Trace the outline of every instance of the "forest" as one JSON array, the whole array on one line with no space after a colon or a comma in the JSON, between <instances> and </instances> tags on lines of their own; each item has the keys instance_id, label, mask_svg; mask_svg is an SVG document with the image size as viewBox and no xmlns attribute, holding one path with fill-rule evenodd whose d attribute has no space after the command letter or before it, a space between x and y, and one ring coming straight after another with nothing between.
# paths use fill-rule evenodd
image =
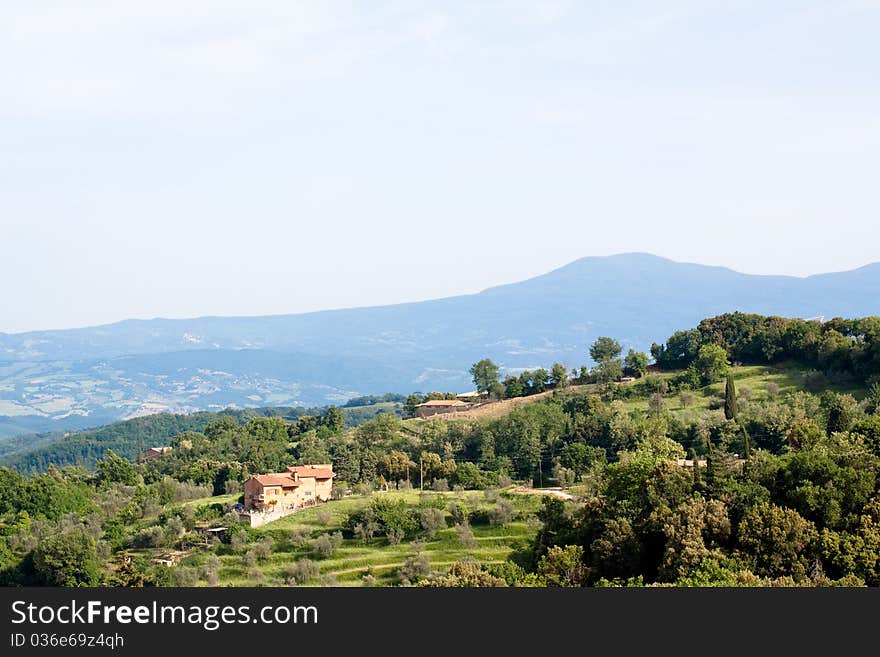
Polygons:
<instances>
[{"instance_id":1,"label":"forest","mask_svg":"<svg viewBox=\"0 0 880 657\"><path fill-rule=\"evenodd\" d=\"M387 412L351 428L342 409L333 407L296 417L223 415L201 425L182 425L162 459L137 463L105 450L93 470L80 465L50 466L43 473L25 474L6 468L0 470L0 577L5 585L176 585L345 583L453 586L880 586L880 319L812 321L734 314L711 318L651 348L653 361L605 336L589 347L591 368L549 367L547 377L529 375L522 389L509 390L514 374L502 380L500 367L484 359L473 366L474 383L489 399L535 395L535 380L546 394L501 416L482 419L406 419ZM227 513L249 475L309 462L333 462L336 500L306 516L259 531L235 524ZM322 579L336 554L365 559L357 568L339 566L340 583ZM377 574L372 561L382 550L402 557ZM150 561L160 551L179 554L181 561L171 568ZM568 497L520 495L550 486L560 487ZM222 539L207 540L198 528L225 526ZM497 547L486 553L481 538Z\"/></svg>"}]
</instances>

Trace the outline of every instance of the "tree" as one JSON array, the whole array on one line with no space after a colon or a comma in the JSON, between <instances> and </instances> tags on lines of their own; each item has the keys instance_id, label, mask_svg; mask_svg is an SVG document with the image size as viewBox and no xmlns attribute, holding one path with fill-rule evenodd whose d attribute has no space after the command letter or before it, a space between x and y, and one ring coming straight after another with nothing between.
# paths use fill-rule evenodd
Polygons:
<instances>
[{"instance_id":1,"label":"tree","mask_svg":"<svg viewBox=\"0 0 880 657\"><path fill-rule=\"evenodd\" d=\"M346 424L345 417L341 409L336 406L331 406L324 415L321 422L334 433L344 431Z\"/></svg>"},{"instance_id":2,"label":"tree","mask_svg":"<svg viewBox=\"0 0 880 657\"><path fill-rule=\"evenodd\" d=\"M407 417L413 417L415 414L415 410L416 406L422 403L423 399L421 395L417 394L410 394L406 399L404 405L404 411Z\"/></svg>"},{"instance_id":3,"label":"tree","mask_svg":"<svg viewBox=\"0 0 880 657\"><path fill-rule=\"evenodd\" d=\"M725 399L724 408L725 418L729 420L734 420L737 416L737 397L735 384L733 374L728 372L726 383L725 392Z\"/></svg>"},{"instance_id":4,"label":"tree","mask_svg":"<svg viewBox=\"0 0 880 657\"><path fill-rule=\"evenodd\" d=\"M420 525L422 529L428 537L433 537L439 529L445 527L445 515L442 510L430 507L421 510L419 516Z\"/></svg>"},{"instance_id":5,"label":"tree","mask_svg":"<svg viewBox=\"0 0 880 657\"><path fill-rule=\"evenodd\" d=\"M638 352L630 348L624 360L624 368L628 374L641 378L647 371L649 359L649 356L643 352Z\"/></svg>"},{"instance_id":6,"label":"tree","mask_svg":"<svg viewBox=\"0 0 880 657\"><path fill-rule=\"evenodd\" d=\"M467 587L471 588L482 587L506 587L507 583L504 579L491 574L483 569L482 565L477 560L470 558L465 558L454 563L450 569L449 573L419 582L419 586L436 587Z\"/></svg>"},{"instance_id":7,"label":"tree","mask_svg":"<svg viewBox=\"0 0 880 657\"><path fill-rule=\"evenodd\" d=\"M724 348L714 344L709 344L701 346L694 364L696 370L700 377L703 384L706 385L713 383L723 378L728 374L730 366L728 362L727 353Z\"/></svg>"},{"instance_id":8,"label":"tree","mask_svg":"<svg viewBox=\"0 0 880 657\"><path fill-rule=\"evenodd\" d=\"M44 584L51 586L75 587L80 586L97 586L101 580L101 565L98 557L95 540L82 527L68 531L52 534L42 539L33 554L33 564L37 575Z\"/></svg>"},{"instance_id":9,"label":"tree","mask_svg":"<svg viewBox=\"0 0 880 657\"><path fill-rule=\"evenodd\" d=\"M619 342L609 337L604 336L597 339L590 348L589 352L591 357L596 363L600 363L604 361L618 359L622 351L622 347Z\"/></svg>"},{"instance_id":10,"label":"tree","mask_svg":"<svg viewBox=\"0 0 880 657\"><path fill-rule=\"evenodd\" d=\"M491 359L483 359L472 365L469 371L473 378L473 381L478 391L484 393L489 393L494 384L498 382L499 372L499 368Z\"/></svg>"},{"instance_id":11,"label":"tree","mask_svg":"<svg viewBox=\"0 0 880 657\"><path fill-rule=\"evenodd\" d=\"M694 491L699 492L702 488L701 469L699 465L699 461L695 450L692 448L690 451L690 459L692 462L692 482Z\"/></svg>"},{"instance_id":12,"label":"tree","mask_svg":"<svg viewBox=\"0 0 880 657\"><path fill-rule=\"evenodd\" d=\"M100 485L108 485L114 483L119 483L127 485L136 485L138 480L138 475L136 467L127 460L116 455L112 450L108 450L104 459L97 462L97 480Z\"/></svg>"},{"instance_id":13,"label":"tree","mask_svg":"<svg viewBox=\"0 0 880 657\"><path fill-rule=\"evenodd\" d=\"M612 382L620 378L622 374L622 366L619 357L623 347L615 340L609 337L599 337L590 348L590 356L598 364L594 369L594 373L598 381L607 386Z\"/></svg>"},{"instance_id":14,"label":"tree","mask_svg":"<svg viewBox=\"0 0 880 657\"><path fill-rule=\"evenodd\" d=\"M543 392L546 388L547 383L550 376L544 368L539 368L531 373L532 390L536 393Z\"/></svg>"},{"instance_id":15,"label":"tree","mask_svg":"<svg viewBox=\"0 0 880 657\"><path fill-rule=\"evenodd\" d=\"M539 560L537 572L542 582L549 587L579 587L584 585L586 580L586 568L583 562L584 547L576 545L559 546L557 545L550 548L546 554Z\"/></svg>"},{"instance_id":16,"label":"tree","mask_svg":"<svg viewBox=\"0 0 880 657\"><path fill-rule=\"evenodd\" d=\"M554 363L551 368L550 376L553 387L558 388L565 388L568 384L568 377L567 368L563 365L559 363Z\"/></svg>"},{"instance_id":17,"label":"tree","mask_svg":"<svg viewBox=\"0 0 880 657\"><path fill-rule=\"evenodd\" d=\"M510 398L523 397L525 390L519 378L514 376L509 376L504 379L503 384L505 388L505 398Z\"/></svg>"},{"instance_id":18,"label":"tree","mask_svg":"<svg viewBox=\"0 0 880 657\"><path fill-rule=\"evenodd\" d=\"M829 437L834 433L848 431L853 420L853 416L856 412L857 404L854 398L850 395L837 394L829 391L824 394L822 400L822 404L826 411L827 417L826 430Z\"/></svg>"},{"instance_id":19,"label":"tree","mask_svg":"<svg viewBox=\"0 0 880 657\"><path fill-rule=\"evenodd\" d=\"M673 334L664 345L652 344L651 353L659 367L664 370L682 369L688 367L695 359L702 343L702 335L698 329L692 329L685 331L679 331Z\"/></svg>"},{"instance_id":20,"label":"tree","mask_svg":"<svg viewBox=\"0 0 880 657\"><path fill-rule=\"evenodd\" d=\"M755 574L769 577L792 576L797 580L805 578L814 560L818 537L817 531L813 523L805 519L793 509L781 507L766 502L762 502L748 509L741 520L738 532L738 540L741 550L755 561Z\"/></svg>"}]
</instances>

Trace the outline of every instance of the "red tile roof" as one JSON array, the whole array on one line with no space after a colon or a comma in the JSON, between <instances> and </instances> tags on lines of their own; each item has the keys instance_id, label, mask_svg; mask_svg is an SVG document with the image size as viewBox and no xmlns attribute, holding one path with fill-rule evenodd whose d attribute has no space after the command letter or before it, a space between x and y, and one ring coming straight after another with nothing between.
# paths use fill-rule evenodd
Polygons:
<instances>
[{"instance_id":1,"label":"red tile roof","mask_svg":"<svg viewBox=\"0 0 880 657\"><path fill-rule=\"evenodd\" d=\"M455 406L467 406L467 404L457 399L442 399L440 400L433 400L426 402L417 405L417 407L436 406L444 407Z\"/></svg>"},{"instance_id":2,"label":"red tile roof","mask_svg":"<svg viewBox=\"0 0 880 657\"><path fill-rule=\"evenodd\" d=\"M260 485L265 486L299 487L301 483L295 480L290 474L284 473L268 473L270 474L256 475L253 477Z\"/></svg>"},{"instance_id":3,"label":"red tile roof","mask_svg":"<svg viewBox=\"0 0 880 657\"><path fill-rule=\"evenodd\" d=\"M314 478L319 480L332 478L334 474L331 467L326 465L307 465L303 466L297 466L289 467L288 471L296 474L301 478Z\"/></svg>"}]
</instances>

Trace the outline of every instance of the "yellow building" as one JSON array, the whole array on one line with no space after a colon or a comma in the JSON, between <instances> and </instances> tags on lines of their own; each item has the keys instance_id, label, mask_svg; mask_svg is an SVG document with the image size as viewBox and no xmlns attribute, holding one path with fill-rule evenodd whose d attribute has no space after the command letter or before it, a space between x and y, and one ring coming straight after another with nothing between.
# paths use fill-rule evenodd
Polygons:
<instances>
[{"instance_id":1,"label":"yellow building","mask_svg":"<svg viewBox=\"0 0 880 657\"><path fill-rule=\"evenodd\" d=\"M295 509L331 499L333 477L332 464L310 464L306 465L289 467L285 473L271 473L253 476L244 482L244 505L249 510L280 509Z\"/></svg>"}]
</instances>

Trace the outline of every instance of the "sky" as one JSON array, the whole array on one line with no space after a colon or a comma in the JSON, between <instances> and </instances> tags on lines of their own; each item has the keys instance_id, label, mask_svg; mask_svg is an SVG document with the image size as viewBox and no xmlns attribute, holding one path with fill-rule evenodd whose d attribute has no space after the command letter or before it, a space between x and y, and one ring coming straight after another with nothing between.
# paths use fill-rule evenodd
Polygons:
<instances>
[{"instance_id":1,"label":"sky","mask_svg":"<svg viewBox=\"0 0 880 657\"><path fill-rule=\"evenodd\" d=\"M637 251L756 273L801 275L850 269L880 260L880 39L880 0L592 2L338 2L155 0L144 2L33 0L0 10L0 332L88 326L131 318L274 314L402 302L462 294L544 273L580 257Z\"/></svg>"}]
</instances>

